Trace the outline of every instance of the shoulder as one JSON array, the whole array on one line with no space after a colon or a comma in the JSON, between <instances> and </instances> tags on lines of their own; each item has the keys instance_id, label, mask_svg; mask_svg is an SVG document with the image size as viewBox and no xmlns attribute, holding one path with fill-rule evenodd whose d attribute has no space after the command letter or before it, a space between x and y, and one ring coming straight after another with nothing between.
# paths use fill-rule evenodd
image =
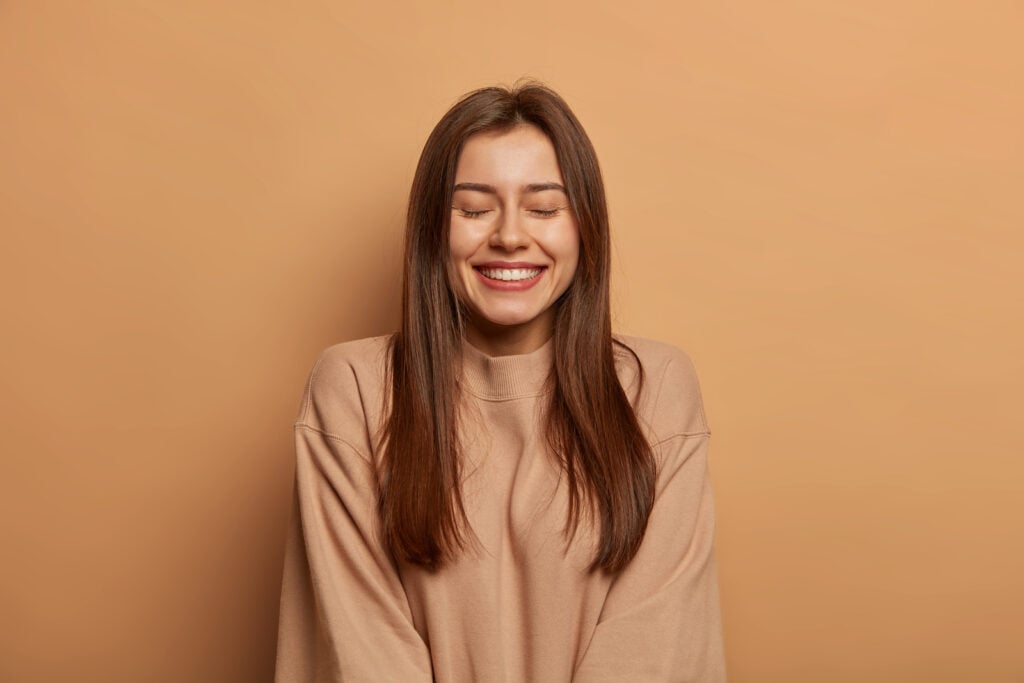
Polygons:
<instances>
[{"instance_id":1,"label":"shoulder","mask_svg":"<svg viewBox=\"0 0 1024 683\"><path fill-rule=\"evenodd\" d=\"M386 360L392 335L381 335L336 343L324 348L317 356L312 373L319 377L330 377L339 372L343 374L365 372L379 369Z\"/></svg>"},{"instance_id":2,"label":"shoulder","mask_svg":"<svg viewBox=\"0 0 1024 683\"><path fill-rule=\"evenodd\" d=\"M301 403L295 423L302 425L361 444L367 451L371 450L369 435L380 413L392 335L381 335L332 344L319 352L308 375ZM365 439L356 439L359 434Z\"/></svg>"},{"instance_id":3,"label":"shoulder","mask_svg":"<svg viewBox=\"0 0 1024 683\"><path fill-rule=\"evenodd\" d=\"M621 381L633 403L638 419L649 428L652 443L680 435L693 435L710 432L706 417L698 373L691 356L687 351L671 343L630 335L614 334L613 338L629 349L631 353L617 343L615 350ZM639 386L640 371L636 361L642 369L643 387Z\"/></svg>"}]
</instances>

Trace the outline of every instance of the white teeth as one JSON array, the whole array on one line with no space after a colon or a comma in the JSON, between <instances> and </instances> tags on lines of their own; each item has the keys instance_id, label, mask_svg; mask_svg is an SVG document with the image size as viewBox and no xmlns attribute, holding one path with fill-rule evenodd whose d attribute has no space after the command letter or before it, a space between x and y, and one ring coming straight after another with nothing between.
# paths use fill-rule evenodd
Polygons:
<instances>
[{"instance_id":1,"label":"white teeth","mask_svg":"<svg viewBox=\"0 0 1024 683\"><path fill-rule=\"evenodd\" d=\"M503 269L479 268L480 272L487 278L506 281L514 281L530 279L536 276L541 272L542 268L538 268L526 269L522 268L512 269Z\"/></svg>"}]
</instances>

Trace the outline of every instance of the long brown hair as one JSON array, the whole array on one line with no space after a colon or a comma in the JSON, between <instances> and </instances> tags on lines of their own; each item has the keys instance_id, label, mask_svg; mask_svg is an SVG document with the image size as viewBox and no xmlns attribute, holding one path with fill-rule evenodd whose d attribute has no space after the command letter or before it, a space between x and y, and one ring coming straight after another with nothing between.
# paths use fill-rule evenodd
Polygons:
<instances>
[{"instance_id":1,"label":"long brown hair","mask_svg":"<svg viewBox=\"0 0 1024 683\"><path fill-rule=\"evenodd\" d=\"M615 364L615 343L633 355L641 387L644 373L634 352L612 336L609 293L610 259L609 225L603 183L595 151L582 126L563 99L541 83L525 82L511 88L491 87L476 90L463 97L443 116L426 141L412 183L406 223L401 329L391 338L386 418L383 424L381 468L378 477L378 504L383 542L394 557L435 570L464 547L463 530L469 527L462 499L457 423L459 399L458 370L466 314L450 283L447 269L451 202L458 158L465 141L475 133L508 129L525 122L539 127L552 141L580 234L580 257L573 280L555 306L553 389L547 411L547 440L568 480L568 526L574 537L583 511L600 515L600 542L590 570L619 571L636 555L654 500L655 460L619 380Z\"/></svg>"}]
</instances>

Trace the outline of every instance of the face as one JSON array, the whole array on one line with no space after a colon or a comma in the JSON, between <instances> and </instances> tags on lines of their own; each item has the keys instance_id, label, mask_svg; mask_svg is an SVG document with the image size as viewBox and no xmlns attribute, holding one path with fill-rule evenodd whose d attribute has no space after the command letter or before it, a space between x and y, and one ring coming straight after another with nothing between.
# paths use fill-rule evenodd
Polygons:
<instances>
[{"instance_id":1,"label":"face","mask_svg":"<svg viewBox=\"0 0 1024 683\"><path fill-rule=\"evenodd\" d=\"M451 216L449 265L453 287L470 312L466 335L470 343L491 355L526 353L539 347L553 334L554 303L568 289L576 270L579 254L579 233L552 142L540 129L532 125L520 125L506 131L478 133L465 142L457 166Z\"/></svg>"}]
</instances>

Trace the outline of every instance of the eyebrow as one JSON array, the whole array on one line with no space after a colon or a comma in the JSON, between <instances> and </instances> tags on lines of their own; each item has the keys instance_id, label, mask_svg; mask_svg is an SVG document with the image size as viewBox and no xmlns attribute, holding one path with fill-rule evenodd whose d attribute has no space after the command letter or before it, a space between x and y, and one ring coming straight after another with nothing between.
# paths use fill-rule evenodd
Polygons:
<instances>
[{"instance_id":1,"label":"eyebrow","mask_svg":"<svg viewBox=\"0 0 1024 683\"><path fill-rule=\"evenodd\" d=\"M552 190L557 190L567 194L564 186L556 182L543 182L541 183L533 183L523 186L522 190L526 193L534 193ZM492 194L498 194L495 187L487 184L471 182L463 182L455 185L453 191L466 190Z\"/></svg>"}]
</instances>

